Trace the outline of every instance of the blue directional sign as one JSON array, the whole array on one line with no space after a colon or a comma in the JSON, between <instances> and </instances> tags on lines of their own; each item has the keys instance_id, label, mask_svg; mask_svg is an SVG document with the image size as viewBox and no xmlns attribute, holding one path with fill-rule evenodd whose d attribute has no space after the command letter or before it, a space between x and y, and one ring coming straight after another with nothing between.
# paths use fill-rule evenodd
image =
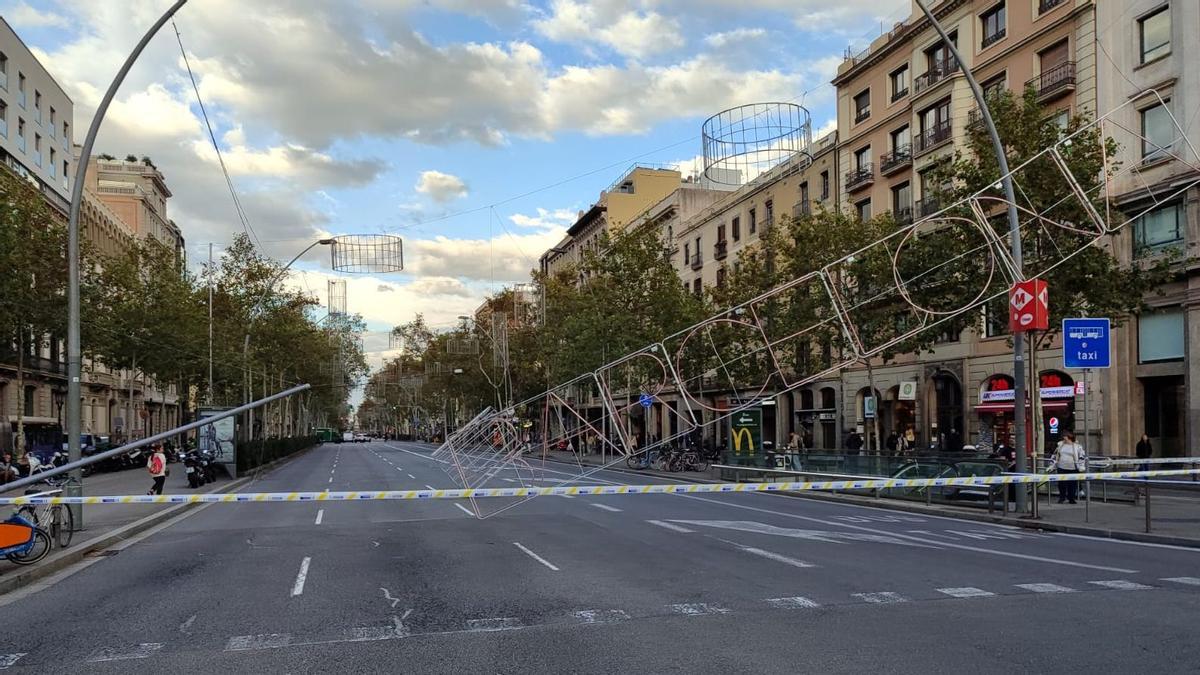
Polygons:
<instances>
[{"instance_id":1,"label":"blue directional sign","mask_svg":"<svg viewBox=\"0 0 1200 675\"><path fill-rule=\"evenodd\" d=\"M1082 369L1095 368L1109 368L1111 364L1111 345L1110 318L1073 318L1063 320L1063 354L1065 367Z\"/></svg>"},{"instance_id":2,"label":"blue directional sign","mask_svg":"<svg viewBox=\"0 0 1200 675\"><path fill-rule=\"evenodd\" d=\"M642 393L639 398L640 405L644 408L650 408L653 400L651 395L646 393Z\"/></svg>"}]
</instances>

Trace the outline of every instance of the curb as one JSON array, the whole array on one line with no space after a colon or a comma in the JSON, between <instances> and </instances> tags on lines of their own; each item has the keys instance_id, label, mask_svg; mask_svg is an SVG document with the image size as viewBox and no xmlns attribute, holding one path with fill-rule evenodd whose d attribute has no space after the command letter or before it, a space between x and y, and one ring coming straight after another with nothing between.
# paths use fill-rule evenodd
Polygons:
<instances>
[{"instance_id":1,"label":"curb","mask_svg":"<svg viewBox=\"0 0 1200 675\"><path fill-rule=\"evenodd\" d=\"M65 552L50 556L43 562L0 578L0 596L23 587L60 571L83 560L92 552L105 549L166 521L180 514L183 510L199 506L201 504L177 504L144 517L84 542L70 546ZM271 470L282 464L305 454L318 446L314 446L268 463L258 468L248 475L235 479L229 483L216 486L205 492L232 491L252 482L264 471Z\"/></svg>"},{"instance_id":2,"label":"curb","mask_svg":"<svg viewBox=\"0 0 1200 675\"><path fill-rule=\"evenodd\" d=\"M791 492L764 492L755 494L838 503L846 503L860 506L1004 525L1029 529L1118 540L1196 548L1200 548L1200 539L1058 523L1023 518L992 515L970 511L961 511L890 499L863 497L855 495L814 492L799 493ZM614 466L603 470L633 475L652 476L691 483L714 483L723 481L688 476L685 472L667 474L647 470L636 471ZM584 464L591 468L603 468L603 465ZM550 459L558 463L570 464L557 459Z\"/></svg>"}]
</instances>

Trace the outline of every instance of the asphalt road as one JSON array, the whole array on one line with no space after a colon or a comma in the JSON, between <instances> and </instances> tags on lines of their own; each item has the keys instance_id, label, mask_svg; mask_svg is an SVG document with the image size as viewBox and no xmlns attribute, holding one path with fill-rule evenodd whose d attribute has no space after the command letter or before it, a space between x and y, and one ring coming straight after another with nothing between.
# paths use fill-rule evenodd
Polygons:
<instances>
[{"instance_id":1,"label":"asphalt road","mask_svg":"<svg viewBox=\"0 0 1200 675\"><path fill-rule=\"evenodd\" d=\"M447 672L910 672L1119 671L1194 672L1200 662L1195 618L1200 610L1200 551L1035 532L774 495L657 495L479 500L483 520L459 501L210 504L108 555L98 556L40 590L0 596L0 670L16 672ZM411 489L454 486L427 446L399 443L327 445L283 466L243 491ZM572 479L572 468L554 463L534 477L542 486ZM659 482L608 470L584 482ZM530 475L505 470L486 485L513 485Z\"/></svg>"}]
</instances>

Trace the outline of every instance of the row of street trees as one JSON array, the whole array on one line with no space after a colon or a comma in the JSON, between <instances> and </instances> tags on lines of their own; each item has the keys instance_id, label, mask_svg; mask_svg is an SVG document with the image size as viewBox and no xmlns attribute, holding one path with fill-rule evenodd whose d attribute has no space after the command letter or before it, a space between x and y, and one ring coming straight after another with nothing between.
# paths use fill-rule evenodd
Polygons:
<instances>
[{"instance_id":1,"label":"row of street trees","mask_svg":"<svg viewBox=\"0 0 1200 675\"><path fill-rule=\"evenodd\" d=\"M585 254L579 269L548 277L533 273L542 294L544 319L510 329L510 368L514 374L513 401L523 400L780 286L855 254L831 271L830 280L863 345L879 345L973 302L993 271L983 235L965 223L975 215L964 209L923 228L900 247L898 237L881 246L870 246L905 227L889 212L864 220L837 210L819 209L769 227L721 270L719 283L697 296L681 283L670 257L677 254L653 229L637 229L604 239L598 250ZM1035 346L1049 344L1063 316L1112 316L1116 323L1143 309L1146 297L1171 279L1177 257L1163 256L1147 264L1122 264L1110 237L1088 247L1085 206L1076 200L1064 200L1065 184L1049 158L1029 165L1020 173L1025 270L1051 270L1043 276L1052 290L1050 331L1025 336ZM492 361L447 352L447 345L477 333L468 321L444 333L432 332L421 317L396 329L405 351L373 378L366 405L390 411L422 404L439 410L452 402L472 410L496 402L487 372ZM754 307L757 318L775 336L805 334L776 347L788 372L816 374L854 354L840 322L831 319L826 289L817 283L795 287ZM1082 115L1061 128L1027 91L1022 96L1003 91L989 103L1013 166L1020 166L1062 137L1087 126ZM737 315L705 332L703 349L695 349L695 374L729 382L762 383L771 371L760 342L746 339ZM944 186L928 195L947 205L996 184L999 176L990 144L982 128L972 128L966 145L936 170L928 184ZM873 389L874 369L903 354L927 352L944 335L984 329L986 312L967 312L937 324L863 362ZM1114 170L1115 145L1090 130L1061 150L1074 175L1099 177ZM997 200L987 214L1000 242L1009 237L1003 206ZM393 383L406 376L423 376L423 388L405 395ZM994 316L1007 317L1007 298L1000 296L988 310ZM1106 213L1103 190L1090 193L1098 213ZM1069 263L1053 267L1065 253L1082 249ZM895 291L898 277L912 304Z\"/></svg>"},{"instance_id":2,"label":"row of street trees","mask_svg":"<svg viewBox=\"0 0 1200 675\"><path fill-rule=\"evenodd\" d=\"M357 336L365 327L357 316L329 322L320 315L315 298L282 286L282 265L259 252L246 236L239 235L214 267L197 276L185 268L174 251L151 239L132 239L119 252L103 254L85 243L82 260L82 334L86 367L104 366L131 372L129 401L136 385L144 395L152 383L159 391L176 384L185 408L202 401L218 406L233 405L301 381L315 385L298 406L292 400L278 403L255 423L255 435L279 435L297 431L302 410L310 421L343 419L349 388L368 371ZM48 347L57 356L66 325L66 222L26 180L0 169L0 350L0 362L13 372L13 391L23 392L35 359ZM15 449L18 456L24 452L24 406L20 399L7 405L15 415ZM212 377L209 382L209 285L212 289ZM125 409L125 419L132 419L133 410Z\"/></svg>"}]
</instances>

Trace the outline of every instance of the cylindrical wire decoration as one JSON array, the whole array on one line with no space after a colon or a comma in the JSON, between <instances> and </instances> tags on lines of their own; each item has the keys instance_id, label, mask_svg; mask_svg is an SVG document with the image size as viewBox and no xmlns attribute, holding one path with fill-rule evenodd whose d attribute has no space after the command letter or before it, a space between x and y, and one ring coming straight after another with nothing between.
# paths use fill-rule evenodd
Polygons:
<instances>
[{"instance_id":1,"label":"cylindrical wire decoration","mask_svg":"<svg viewBox=\"0 0 1200 675\"><path fill-rule=\"evenodd\" d=\"M705 121L702 127L704 162L704 178L710 182L723 185L741 185L753 180L770 169L799 155L808 153L811 140L811 122L808 110L797 104L776 102L748 104L723 111Z\"/></svg>"},{"instance_id":2,"label":"cylindrical wire decoration","mask_svg":"<svg viewBox=\"0 0 1200 675\"><path fill-rule=\"evenodd\" d=\"M399 272L403 271L403 246L401 237L387 234L335 235L331 248L332 268L340 272L376 274Z\"/></svg>"}]
</instances>

